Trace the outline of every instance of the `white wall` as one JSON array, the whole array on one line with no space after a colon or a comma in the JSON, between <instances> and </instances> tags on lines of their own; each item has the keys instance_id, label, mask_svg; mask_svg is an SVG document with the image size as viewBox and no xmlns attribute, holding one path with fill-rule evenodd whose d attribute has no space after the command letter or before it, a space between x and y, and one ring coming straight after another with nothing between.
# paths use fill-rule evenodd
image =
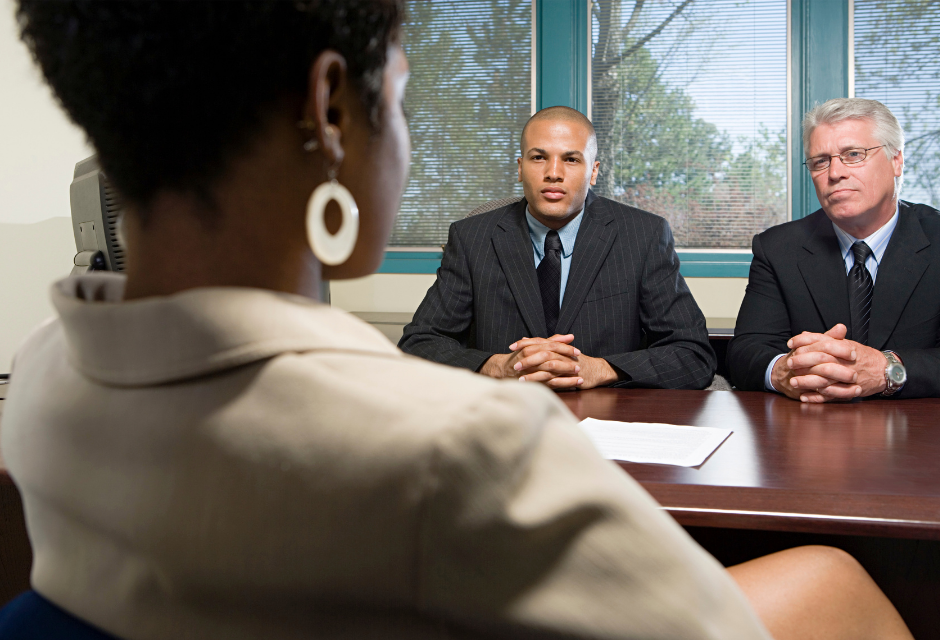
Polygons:
<instances>
[{"instance_id":1,"label":"white wall","mask_svg":"<svg viewBox=\"0 0 940 640\"><path fill-rule=\"evenodd\" d=\"M34 223L53 217L70 215L68 186L71 181L75 163L92 154L81 131L69 121L44 84L25 47L19 40L14 18L12 0L0 0L0 93L3 97L0 101L0 223Z\"/></svg>"},{"instance_id":2,"label":"white wall","mask_svg":"<svg viewBox=\"0 0 940 640\"><path fill-rule=\"evenodd\" d=\"M12 0L0 0L0 154L0 373L8 371L12 353L31 328L52 312L47 293L50 283L69 272L75 249L70 223L69 188L75 163L92 154L81 131L69 121L52 97L18 37L14 17Z\"/></svg>"}]
</instances>

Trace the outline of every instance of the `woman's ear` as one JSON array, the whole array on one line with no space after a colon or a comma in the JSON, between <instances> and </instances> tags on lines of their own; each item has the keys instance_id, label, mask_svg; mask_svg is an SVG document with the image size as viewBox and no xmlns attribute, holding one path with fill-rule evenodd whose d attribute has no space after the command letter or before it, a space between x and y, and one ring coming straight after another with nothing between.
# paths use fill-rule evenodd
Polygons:
<instances>
[{"instance_id":1,"label":"woman's ear","mask_svg":"<svg viewBox=\"0 0 940 640\"><path fill-rule=\"evenodd\" d=\"M302 120L306 124L305 129L312 133L317 144L330 167L336 167L343 162L345 154L342 144L343 129L350 121L350 116L346 111L343 94L348 90L347 67L344 57L336 51L326 49L317 57L309 72L307 97L303 105Z\"/></svg>"}]
</instances>

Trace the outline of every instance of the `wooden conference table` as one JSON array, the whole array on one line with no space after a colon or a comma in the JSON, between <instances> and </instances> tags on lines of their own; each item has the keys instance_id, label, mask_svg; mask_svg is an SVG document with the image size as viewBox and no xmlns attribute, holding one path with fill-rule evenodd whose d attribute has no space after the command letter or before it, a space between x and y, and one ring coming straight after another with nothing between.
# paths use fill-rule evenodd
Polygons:
<instances>
[{"instance_id":1,"label":"wooden conference table","mask_svg":"<svg viewBox=\"0 0 940 640\"><path fill-rule=\"evenodd\" d=\"M842 547L857 557L894 602L917 637L940 637L940 488L940 399L860 401L848 404L806 405L773 394L743 392L599 389L558 395L578 418L667 423L729 428L735 431L698 469L619 462L707 549L727 565L793 546L819 543ZM19 496L4 469L0 468L0 604L27 586L30 560Z\"/></svg>"},{"instance_id":2,"label":"wooden conference table","mask_svg":"<svg viewBox=\"0 0 940 640\"><path fill-rule=\"evenodd\" d=\"M667 423L730 428L735 432L698 468L619 462L696 540L726 566L796 546L820 543L844 549L858 559L897 607L916 638L940 638L940 399L858 401L847 404L805 405L774 394L748 392L599 389L558 395L578 418Z\"/></svg>"},{"instance_id":3,"label":"wooden conference table","mask_svg":"<svg viewBox=\"0 0 940 640\"><path fill-rule=\"evenodd\" d=\"M728 428L735 432L698 468L621 463L682 525L940 540L940 399L870 400L848 404L806 405L774 394L718 391L706 392L602 389L559 395L578 418L667 423Z\"/></svg>"}]
</instances>

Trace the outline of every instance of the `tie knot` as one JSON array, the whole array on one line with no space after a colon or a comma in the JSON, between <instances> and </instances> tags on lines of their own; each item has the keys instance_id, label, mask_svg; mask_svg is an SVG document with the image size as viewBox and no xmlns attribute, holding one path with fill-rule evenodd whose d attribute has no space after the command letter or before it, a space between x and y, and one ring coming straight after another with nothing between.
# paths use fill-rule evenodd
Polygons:
<instances>
[{"instance_id":1,"label":"tie knot","mask_svg":"<svg viewBox=\"0 0 940 640\"><path fill-rule=\"evenodd\" d=\"M867 260L873 253L870 247L864 241L857 241L852 245L852 249L856 264L864 265Z\"/></svg>"},{"instance_id":2,"label":"tie knot","mask_svg":"<svg viewBox=\"0 0 940 640\"><path fill-rule=\"evenodd\" d=\"M544 244L544 251L546 255L550 252L561 252L562 246L558 232L554 230L550 230L546 236Z\"/></svg>"}]
</instances>

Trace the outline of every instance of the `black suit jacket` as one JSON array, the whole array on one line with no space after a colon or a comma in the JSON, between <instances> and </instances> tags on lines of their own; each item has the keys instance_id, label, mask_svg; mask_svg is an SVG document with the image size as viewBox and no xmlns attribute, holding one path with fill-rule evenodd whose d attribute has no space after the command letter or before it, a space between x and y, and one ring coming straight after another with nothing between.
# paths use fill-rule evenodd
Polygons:
<instances>
[{"instance_id":1,"label":"black suit jacket","mask_svg":"<svg viewBox=\"0 0 940 640\"><path fill-rule=\"evenodd\" d=\"M616 387L705 388L713 377L716 361L708 342L705 320L680 273L669 224L658 216L589 193L573 254L556 333L575 335L574 345L590 356L605 358L622 376ZM403 351L437 362L478 371L489 357L497 353L509 353L509 345L523 337L547 337L532 247L525 216L526 200L453 223L435 284L429 290L398 345Z\"/></svg>"},{"instance_id":2,"label":"black suit jacket","mask_svg":"<svg viewBox=\"0 0 940 640\"><path fill-rule=\"evenodd\" d=\"M847 276L838 241L830 221L821 209L807 217L774 227L756 236L753 241L753 257L746 294L737 319L735 335L728 348L727 359L732 383L741 390L764 390L765 370L775 355L788 352L786 341L803 331L824 332L841 322L851 330ZM903 202L899 202L899 221L879 265L873 293L869 330L869 346L881 350L893 350L900 356L908 372L908 383L894 397L919 397L940 396L940 219L937 210L925 205Z\"/></svg>"}]
</instances>

